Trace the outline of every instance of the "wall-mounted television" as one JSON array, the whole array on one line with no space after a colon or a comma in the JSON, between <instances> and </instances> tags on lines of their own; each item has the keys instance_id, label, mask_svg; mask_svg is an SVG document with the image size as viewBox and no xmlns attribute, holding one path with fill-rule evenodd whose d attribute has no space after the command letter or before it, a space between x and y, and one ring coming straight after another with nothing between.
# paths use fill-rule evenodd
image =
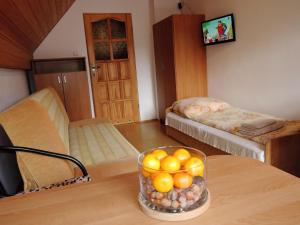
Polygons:
<instances>
[{"instance_id":1,"label":"wall-mounted television","mask_svg":"<svg viewBox=\"0 0 300 225\"><path fill-rule=\"evenodd\" d=\"M204 45L210 45L234 41L236 40L235 33L234 21L233 14L229 14L224 16L205 21L202 22L201 26L202 28Z\"/></svg>"}]
</instances>

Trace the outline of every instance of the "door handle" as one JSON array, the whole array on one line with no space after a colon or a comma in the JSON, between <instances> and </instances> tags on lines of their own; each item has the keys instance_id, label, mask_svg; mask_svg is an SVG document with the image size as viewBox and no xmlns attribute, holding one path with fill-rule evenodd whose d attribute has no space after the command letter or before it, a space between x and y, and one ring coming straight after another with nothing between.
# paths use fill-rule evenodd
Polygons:
<instances>
[{"instance_id":1,"label":"door handle","mask_svg":"<svg viewBox=\"0 0 300 225\"><path fill-rule=\"evenodd\" d=\"M90 65L92 75L95 76L97 71L97 69L101 68L100 67L99 65Z\"/></svg>"},{"instance_id":2,"label":"door handle","mask_svg":"<svg viewBox=\"0 0 300 225\"><path fill-rule=\"evenodd\" d=\"M57 76L58 83L61 84L61 80L60 76Z\"/></svg>"},{"instance_id":3,"label":"door handle","mask_svg":"<svg viewBox=\"0 0 300 225\"><path fill-rule=\"evenodd\" d=\"M63 75L63 79L64 83L67 83L67 80L65 75Z\"/></svg>"}]
</instances>

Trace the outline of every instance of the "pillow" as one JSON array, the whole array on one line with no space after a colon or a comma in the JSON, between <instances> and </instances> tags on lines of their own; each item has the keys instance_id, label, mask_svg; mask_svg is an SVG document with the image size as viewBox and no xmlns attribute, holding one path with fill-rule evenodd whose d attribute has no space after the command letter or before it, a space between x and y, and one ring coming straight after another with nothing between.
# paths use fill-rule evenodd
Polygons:
<instances>
[{"instance_id":1,"label":"pillow","mask_svg":"<svg viewBox=\"0 0 300 225\"><path fill-rule=\"evenodd\" d=\"M194 115L199 116L200 116L207 113L211 112L211 110L209 106L207 105L195 105L191 104L184 108L183 112L184 116L188 118L192 118Z\"/></svg>"},{"instance_id":2,"label":"pillow","mask_svg":"<svg viewBox=\"0 0 300 225\"><path fill-rule=\"evenodd\" d=\"M34 100L26 99L4 112L0 114L0 122L3 126L14 145L17 146L29 147L58 153L67 154L65 147L53 122L51 121L47 112L43 107ZM24 191L39 188L63 181L74 177L74 170L68 161L34 154L18 152L17 157L18 163L24 183Z\"/></svg>"},{"instance_id":3,"label":"pillow","mask_svg":"<svg viewBox=\"0 0 300 225\"><path fill-rule=\"evenodd\" d=\"M180 100L174 102L172 106L172 111L180 115L180 114L184 116L184 111L185 107L189 105L195 101L196 101L197 97L192 97L194 98L188 98Z\"/></svg>"},{"instance_id":4,"label":"pillow","mask_svg":"<svg viewBox=\"0 0 300 225\"><path fill-rule=\"evenodd\" d=\"M178 114L183 115L186 117L190 118L191 114L199 114L197 115L204 114L210 112L215 112L224 110L230 107L231 106L227 103L217 99L205 97L192 97L194 98L189 98L177 101L173 104L172 108L174 112Z\"/></svg>"}]
</instances>

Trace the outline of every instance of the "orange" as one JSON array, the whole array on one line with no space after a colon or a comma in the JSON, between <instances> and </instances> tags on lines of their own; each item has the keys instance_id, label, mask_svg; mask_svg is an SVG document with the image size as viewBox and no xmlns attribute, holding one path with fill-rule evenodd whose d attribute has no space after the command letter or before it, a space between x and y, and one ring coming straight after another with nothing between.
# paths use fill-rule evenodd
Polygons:
<instances>
[{"instance_id":1,"label":"orange","mask_svg":"<svg viewBox=\"0 0 300 225\"><path fill-rule=\"evenodd\" d=\"M143 165L144 170L146 170L146 171L151 173L155 172L155 171L160 169L160 162L155 156L151 154L147 154L144 158L142 163Z\"/></svg>"},{"instance_id":2,"label":"orange","mask_svg":"<svg viewBox=\"0 0 300 225\"><path fill-rule=\"evenodd\" d=\"M167 152L163 150L159 149L154 150L151 154L153 154L156 158L160 160L167 156L168 156Z\"/></svg>"},{"instance_id":3,"label":"orange","mask_svg":"<svg viewBox=\"0 0 300 225\"><path fill-rule=\"evenodd\" d=\"M161 169L168 172L175 172L179 170L180 168L180 162L176 157L172 156L168 156L164 158L161 161Z\"/></svg>"},{"instance_id":4,"label":"orange","mask_svg":"<svg viewBox=\"0 0 300 225\"><path fill-rule=\"evenodd\" d=\"M199 158L195 157L191 157L184 165L184 169L187 170L188 174L192 175L193 176L203 176L204 172L204 165L203 161Z\"/></svg>"},{"instance_id":5,"label":"orange","mask_svg":"<svg viewBox=\"0 0 300 225\"><path fill-rule=\"evenodd\" d=\"M191 156L188 150L182 148L177 150L176 150L173 155L174 156L180 161L181 165L184 165L186 162Z\"/></svg>"},{"instance_id":6,"label":"orange","mask_svg":"<svg viewBox=\"0 0 300 225\"><path fill-rule=\"evenodd\" d=\"M153 181L157 175L161 173L159 172L154 172L156 173L152 173L150 176L150 177Z\"/></svg>"},{"instance_id":7,"label":"orange","mask_svg":"<svg viewBox=\"0 0 300 225\"><path fill-rule=\"evenodd\" d=\"M153 185L155 189L159 192L168 192L173 188L173 184L174 184L173 178L170 174L165 172L160 172L153 180Z\"/></svg>"},{"instance_id":8,"label":"orange","mask_svg":"<svg viewBox=\"0 0 300 225\"><path fill-rule=\"evenodd\" d=\"M192 184L193 179L191 175L187 174L188 173L178 172L180 173L176 173L173 178L174 180L174 186L178 188L187 188L191 186Z\"/></svg>"},{"instance_id":9,"label":"orange","mask_svg":"<svg viewBox=\"0 0 300 225\"><path fill-rule=\"evenodd\" d=\"M142 173L144 177L149 177L151 174L144 169L142 169Z\"/></svg>"}]
</instances>

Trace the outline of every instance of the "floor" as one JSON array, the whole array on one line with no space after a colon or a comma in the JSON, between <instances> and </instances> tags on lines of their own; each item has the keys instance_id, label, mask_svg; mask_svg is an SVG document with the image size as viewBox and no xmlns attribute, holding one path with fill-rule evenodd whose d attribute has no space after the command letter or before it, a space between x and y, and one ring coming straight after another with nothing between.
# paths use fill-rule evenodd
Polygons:
<instances>
[{"instance_id":1,"label":"floor","mask_svg":"<svg viewBox=\"0 0 300 225\"><path fill-rule=\"evenodd\" d=\"M164 126L160 124L161 123L157 120L153 120L149 121L137 123L136 123L116 125L116 127L125 138L141 152L147 150L161 146L165 146L169 145L173 146L182 145L181 143L169 137L165 134Z\"/></svg>"}]
</instances>

